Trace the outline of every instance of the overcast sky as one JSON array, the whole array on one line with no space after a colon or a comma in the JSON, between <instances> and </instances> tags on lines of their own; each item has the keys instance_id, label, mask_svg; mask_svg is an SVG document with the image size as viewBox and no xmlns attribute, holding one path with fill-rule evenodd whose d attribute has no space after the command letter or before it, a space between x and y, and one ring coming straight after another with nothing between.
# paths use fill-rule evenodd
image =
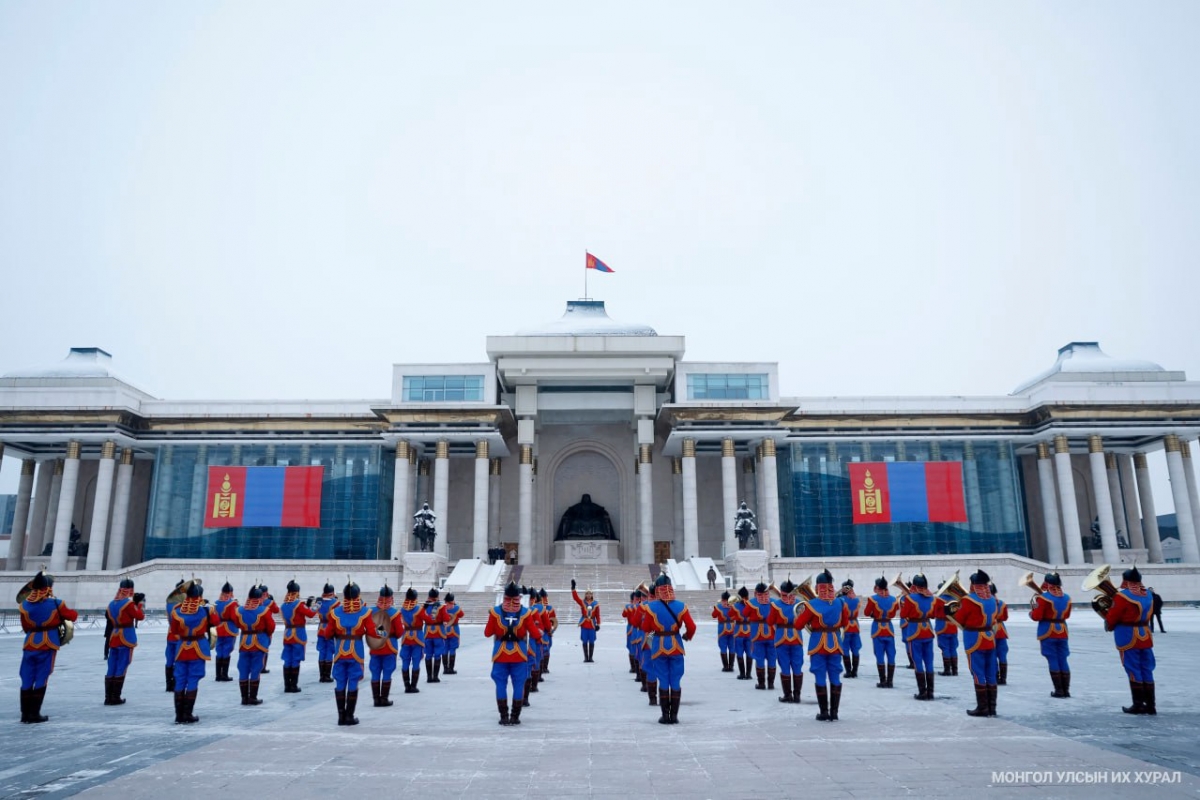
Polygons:
<instances>
[{"instance_id":1,"label":"overcast sky","mask_svg":"<svg viewBox=\"0 0 1200 800\"><path fill-rule=\"evenodd\" d=\"M0 6L0 263L5 301L0 326L0 372L57 361L73 346L101 346L114 354L117 372L156 396L171 398L384 398L393 362L485 360L484 338L559 317L566 300L581 296L585 247L608 262L616 274L591 276L590 291L615 317L687 337L689 359L778 361L783 395L1002 394L1054 363L1056 348L1073 339L1096 340L1114 357L1147 358L1200 379L1196 318L1200 117L1200 4L1183 2L803 3L436 3L10 3ZM0 491L13 491L16 462L5 458Z\"/></svg>"}]
</instances>

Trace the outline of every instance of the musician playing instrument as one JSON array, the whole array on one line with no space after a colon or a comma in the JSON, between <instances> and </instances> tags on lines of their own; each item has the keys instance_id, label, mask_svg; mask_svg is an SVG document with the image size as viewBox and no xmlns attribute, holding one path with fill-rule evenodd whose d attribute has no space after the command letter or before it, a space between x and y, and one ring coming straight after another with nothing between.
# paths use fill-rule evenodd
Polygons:
<instances>
[{"instance_id":1,"label":"musician playing instrument","mask_svg":"<svg viewBox=\"0 0 1200 800\"><path fill-rule=\"evenodd\" d=\"M736 657L739 673L738 680L750 680L752 665L752 639L753 627L747 618L747 606L749 598L749 591L743 584L733 599L733 606L736 623L734 635L734 653Z\"/></svg>"},{"instance_id":2,"label":"musician playing instrument","mask_svg":"<svg viewBox=\"0 0 1200 800\"><path fill-rule=\"evenodd\" d=\"M388 707L394 704L389 698L393 674L397 665L397 658L400 651L399 639L405 632L404 621L399 609L394 608L394 591L386 584L380 588L375 610L372 614L374 624L380 636L369 640L370 650L369 666L374 707Z\"/></svg>"},{"instance_id":3,"label":"musician playing instrument","mask_svg":"<svg viewBox=\"0 0 1200 800\"><path fill-rule=\"evenodd\" d=\"M260 583L259 587L262 597L262 604L267 607L266 614L272 617L272 623L269 633L262 642L264 647L262 661L261 674L269 674L269 649L272 643L272 638L275 627L273 620L274 617L281 614L281 609L271 594L268 586Z\"/></svg>"},{"instance_id":4,"label":"musician playing instrument","mask_svg":"<svg viewBox=\"0 0 1200 800\"><path fill-rule=\"evenodd\" d=\"M1064 593L1060 576L1055 572L1045 574L1040 593L1033 597L1029 617L1038 623L1037 632L1041 653L1046 660L1054 689L1050 696L1056 698L1070 698L1069 635L1067 622L1072 610L1071 598Z\"/></svg>"},{"instance_id":5,"label":"musician playing instrument","mask_svg":"<svg viewBox=\"0 0 1200 800\"><path fill-rule=\"evenodd\" d=\"M205 663L211 658L211 644L220 621L215 610L203 599L203 588L198 579L191 579L184 584L185 599L173 607L169 620L170 630L175 634L178 646L175 657L174 672L176 724L188 724L198 722L199 718L194 715L199 681L204 677L206 669Z\"/></svg>"},{"instance_id":6,"label":"musician playing instrument","mask_svg":"<svg viewBox=\"0 0 1200 800\"><path fill-rule=\"evenodd\" d=\"M432 622L424 607L418 604L418 593L410 586L407 590L400 610L405 630L400 649L400 663L402 678L405 685L405 693L419 693L418 683L425 645L424 631Z\"/></svg>"},{"instance_id":7,"label":"musician playing instrument","mask_svg":"<svg viewBox=\"0 0 1200 800\"><path fill-rule=\"evenodd\" d=\"M756 585L754 597L746 602L743 617L752 624L752 642L756 681L755 689L760 690L773 689L777 666L773 627L767 622L771 609L769 588L765 583L760 582Z\"/></svg>"},{"instance_id":8,"label":"musician playing instrument","mask_svg":"<svg viewBox=\"0 0 1200 800\"><path fill-rule=\"evenodd\" d=\"M260 586L251 586L246 601L242 606L231 605L225 609L225 619L233 623L240 631L238 667L242 705L257 706L263 702L258 696L260 680L271 637L275 629L275 621L270 609L273 604L265 600Z\"/></svg>"},{"instance_id":9,"label":"musician playing instrument","mask_svg":"<svg viewBox=\"0 0 1200 800\"><path fill-rule=\"evenodd\" d=\"M945 615L944 602L930 593L926 576L918 574L912 577L912 587L900 602L900 616L909 623L902 633L913 658L918 691L913 697L918 700L935 700L934 690L933 633L932 622Z\"/></svg>"},{"instance_id":10,"label":"musician playing instrument","mask_svg":"<svg viewBox=\"0 0 1200 800\"><path fill-rule=\"evenodd\" d=\"M643 605L639 624L651 640L650 655L651 671L657 679L659 688L661 715L659 720L660 724L677 724L681 693L681 680L685 670L685 651L683 642L692 640L696 630L696 624L683 601L676 600L672 583L668 575L662 571L655 582L656 599Z\"/></svg>"},{"instance_id":11,"label":"musician playing instrument","mask_svg":"<svg viewBox=\"0 0 1200 800\"><path fill-rule=\"evenodd\" d=\"M358 697L358 683L363 678L364 650L363 636L378 638L380 633L374 624L371 613L362 602L360 587L351 580L344 588L342 602L331 610L330 619L325 628L326 635L336 642L335 656L331 674L335 682L335 702L339 713L338 726L351 726L359 724L359 720L354 716Z\"/></svg>"},{"instance_id":12,"label":"musician playing instrument","mask_svg":"<svg viewBox=\"0 0 1200 800\"><path fill-rule=\"evenodd\" d=\"M306 601L300 601L300 585L293 579L287 583L287 592L281 612L285 627L283 654L284 693L297 693L302 692L298 684L301 664L305 659L307 639L306 620L319 616L311 607L315 598L310 598Z\"/></svg>"},{"instance_id":13,"label":"musician playing instrument","mask_svg":"<svg viewBox=\"0 0 1200 800\"><path fill-rule=\"evenodd\" d=\"M637 595L638 602L631 616L631 621L637 630L635 636L638 650L637 655L638 674L637 678L640 684L640 691L648 694L648 706L659 707L658 688L658 679L655 667L651 660L651 647L653 643L652 637L641 628L642 617L645 612L646 605L654 599L654 588L647 587L643 590L640 586Z\"/></svg>"},{"instance_id":14,"label":"musician playing instrument","mask_svg":"<svg viewBox=\"0 0 1200 800\"><path fill-rule=\"evenodd\" d=\"M443 625L443 635L445 643L445 653L443 657L443 673L449 675L456 674L456 656L460 641L460 621L463 617L465 612L455 601L454 593L447 593L442 611Z\"/></svg>"},{"instance_id":15,"label":"musician playing instrument","mask_svg":"<svg viewBox=\"0 0 1200 800\"><path fill-rule=\"evenodd\" d=\"M323 632L329 621L329 615L333 607L339 603L335 593L335 588L332 584L327 582L323 588L323 594L319 600L317 610L319 615L317 639L317 648L320 683L326 683L333 682L332 673L332 667L335 651L335 645L334 641L324 636Z\"/></svg>"},{"instance_id":16,"label":"musician playing instrument","mask_svg":"<svg viewBox=\"0 0 1200 800\"><path fill-rule=\"evenodd\" d=\"M572 578L571 583L572 597L575 603L579 606L581 615L579 622L581 641L584 653L584 663L593 663L593 657L596 638L601 622L600 607L590 588L586 588L582 599L576 591L576 581Z\"/></svg>"},{"instance_id":17,"label":"musician playing instrument","mask_svg":"<svg viewBox=\"0 0 1200 800\"><path fill-rule=\"evenodd\" d=\"M227 619L226 612L230 606L237 606L233 586L227 581L222 587L218 601L214 604L214 608L221 622L217 629L217 642L214 660L216 682L232 682L229 672L232 653L238 636L238 631L235 625Z\"/></svg>"},{"instance_id":18,"label":"musician playing instrument","mask_svg":"<svg viewBox=\"0 0 1200 800\"><path fill-rule=\"evenodd\" d=\"M835 596L832 576L826 569L815 577L817 596L807 602L796 616L795 623L797 627L808 627L810 631L808 654L810 659L810 671L814 676L819 708L817 721L836 721L838 717L841 689L842 654L841 633L849 619L849 610L843 598Z\"/></svg>"},{"instance_id":19,"label":"musician playing instrument","mask_svg":"<svg viewBox=\"0 0 1200 800\"><path fill-rule=\"evenodd\" d=\"M1131 706L1122 708L1124 713L1156 715L1155 681L1153 673L1156 665L1153 649L1152 627L1153 599L1143 585L1140 572L1135 566L1123 572L1120 589L1111 597L1111 604L1105 615L1105 630L1113 632L1115 644L1128 677L1133 701Z\"/></svg>"},{"instance_id":20,"label":"musician playing instrument","mask_svg":"<svg viewBox=\"0 0 1200 800\"><path fill-rule=\"evenodd\" d=\"M989 588L996 601L997 609L994 626L997 662L997 685L1007 685L1008 655L1009 645L1006 624L1009 617L1009 610L1006 602L999 598L995 583L990 583Z\"/></svg>"},{"instance_id":21,"label":"musician playing instrument","mask_svg":"<svg viewBox=\"0 0 1200 800\"><path fill-rule=\"evenodd\" d=\"M22 600L19 596L22 629L25 634L20 669L21 686L20 699L22 723L39 723L47 721L48 717L40 714L50 676L53 672L57 653L62 645L60 626L66 621L75 622L78 617L77 612L67 606L64 601L54 598L52 588L53 580L40 570L21 593L29 592Z\"/></svg>"},{"instance_id":22,"label":"musician playing instrument","mask_svg":"<svg viewBox=\"0 0 1200 800\"><path fill-rule=\"evenodd\" d=\"M997 696L997 662L995 646L995 627L998 605L990 590L990 577L981 569L970 576L970 591L961 601L952 615L962 629L964 650L975 685L976 709L967 709L966 714L974 717L995 716Z\"/></svg>"},{"instance_id":23,"label":"musician playing instrument","mask_svg":"<svg viewBox=\"0 0 1200 800\"><path fill-rule=\"evenodd\" d=\"M167 692L175 692L175 678L174 665L179 642L168 628L164 653L165 661L165 683ZM181 578L176 584L174 590L168 597L166 605L166 616L169 621L173 609L184 599L184 590L185 580Z\"/></svg>"},{"instance_id":24,"label":"musician playing instrument","mask_svg":"<svg viewBox=\"0 0 1200 800\"><path fill-rule=\"evenodd\" d=\"M886 578L880 577L874 581L874 594L865 602L864 615L872 619L871 634L873 649L879 677L877 688L893 688L896 655L895 636L892 621L900 610L897 598L891 596Z\"/></svg>"},{"instance_id":25,"label":"musician playing instrument","mask_svg":"<svg viewBox=\"0 0 1200 800\"><path fill-rule=\"evenodd\" d=\"M845 601L850 614L848 622L842 635L844 678L857 679L860 660L861 642L859 620L859 611L862 601L855 593L853 580L847 579L842 585L839 594Z\"/></svg>"},{"instance_id":26,"label":"musician playing instrument","mask_svg":"<svg viewBox=\"0 0 1200 800\"><path fill-rule=\"evenodd\" d=\"M539 592L531 587L527 589L528 599L527 607L536 615L538 626L544 631L541 641L527 640L527 646L529 650L529 671L525 696L525 705L529 705L528 701L530 693L539 691L538 685L541 680L541 661L544 653L545 633L547 623Z\"/></svg>"},{"instance_id":27,"label":"musician playing instrument","mask_svg":"<svg viewBox=\"0 0 1200 800\"><path fill-rule=\"evenodd\" d=\"M500 718L499 725L519 725L524 696L527 667L527 652L524 647L524 639L530 636L538 640L543 635L535 614L521 605L521 592L515 583L509 583L505 589L502 603L491 610L483 635L493 638L492 668L491 675L496 687L496 697ZM512 708L510 716L508 701L508 685L511 681L512 688Z\"/></svg>"},{"instance_id":28,"label":"musician playing instrument","mask_svg":"<svg viewBox=\"0 0 1200 800\"><path fill-rule=\"evenodd\" d=\"M539 591L540 602L543 608L543 614L545 622L543 626L543 652L541 666L541 674L549 674L548 668L554 634L559 626L556 609L549 602L547 590L543 587Z\"/></svg>"},{"instance_id":29,"label":"musician playing instrument","mask_svg":"<svg viewBox=\"0 0 1200 800\"><path fill-rule=\"evenodd\" d=\"M713 607L711 616L718 621L718 645L722 666L722 672L732 672L734 661L734 645L736 622L736 614L730 601L731 594L725 590L721 595L720 602Z\"/></svg>"},{"instance_id":30,"label":"musician playing instrument","mask_svg":"<svg viewBox=\"0 0 1200 800\"><path fill-rule=\"evenodd\" d=\"M784 703L799 703L801 699L804 653L803 647L802 626L797 624L796 597L797 586L788 578L779 588L781 595L779 599L772 601L767 621L775 630L774 646L783 694L778 700Z\"/></svg>"},{"instance_id":31,"label":"musician playing instrument","mask_svg":"<svg viewBox=\"0 0 1200 800\"><path fill-rule=\"evenodd\" d=\"M424 636L424 649L426 673L426 683L440 683L441 658L445 653L445 639L443 631L444 619L442 613L443 606L440 597L440 591L436 588L430 588L423 609L426 616Z\"/></svg>"},{"instance_id":32,"label":"musician playing instrument","mask_svg":"<svg viewBox=\"0 0 1200 800\"><path fill-rule=\"evenodd\" d=\"M107 667L105 681L105 705L118 705L126 703L121 694L126 674L131 662L134 649L137 645L136 621L145 620L144 607L144 594L134 594L135 584L129 577L121 580L117 594L106 610L108 639Z\"/></svg>"},{"instance_id":33,"label":"musician playing instrument","mask_svg":"<svg viewBox=\"0 0 1200 800\"><path fill-rule=\"evenodd\" d=\"M959 627L951 617L943 617L934 621L934 629L937 645L942 657L943 669L939 675L943 676L958 676L958 666ZM939 596L943 603L948 602L954 598L950 595L943 594Z\"/></svg>"}]
</instances>

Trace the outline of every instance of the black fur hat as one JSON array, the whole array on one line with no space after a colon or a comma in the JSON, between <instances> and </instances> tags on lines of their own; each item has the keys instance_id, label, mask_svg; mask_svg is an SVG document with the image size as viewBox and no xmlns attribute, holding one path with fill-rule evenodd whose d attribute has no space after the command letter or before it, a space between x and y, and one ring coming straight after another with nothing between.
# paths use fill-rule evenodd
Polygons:
<instances>
[{"instance_id":1,"label":"black fur hat","mask_svg":"<svg viewBox=\"0 0 1200 800\"><path fill-rule=\"evenodd\" d=\"M289 593L296 592L300 592L301 588L299 584L294 579L289 581L286 588Z\"/></svg>"},{"instance_id":2,"label":"black fur hat","mask_svg":"<svg viewBox=\"0 0 1200 800\"><path fill-rule=\"evenodd\" d=\"M414 601L418 599L418 595L417 591L413 587L409 587L404 595L406 600Z\"/></svg>"},{"instance_id":3,"label":"black fur hat","mask_svg":"<svg viewBox=\"0 0 1200 800\"><path fill-rule=\"evenodd\" d=\"M135 585L133 580L129 578L125 578L120 581L119 588L122 589L127 589L131 590L135 588Z\"/></svg>"},{"instance_id":4,"label":"black fur hat","mask_svg":"<svg viewBox=\"0 0 1200 800\"><path fill-rule=\"evenodd\" d=\"M1129 569L1124 571L1122 575L1123 581L1134 583L1141 583L1142 577L1140 572L1135 565Z\"/></svg>"},{"instance_id":5,"label":"black fur hat","mask_svg":"<svg viewBox=\"0 0 1200 800\"><path fill-rule=\"evenodd\" d=\"M381 587L378 593L380 597L390 597L394 596L394 593L390 586L386 584Z\"/></svg>"},{"instance_id":6,"label":"black fur hat","mask_svg":"<svg viewBox=\"0 0 1200 800\"><path fill-rule=\"evenodd\" d=\"M1044 577L1044 583L1048 585L1061 587L1062 583L1060 575L1056 572L1046 573Z\"/></svg>"},{"instance_id":7,"label":"black fur hat","mask_svg":"<svg viewBox=\"0 0 1200 800\"><path fill-rule=\"evenodd\" d=\"M926 577L922 574L917 574L912 577L911 586L919 588L928 588L928 583Z\"/></svg>"},{"instance_id":8,"label":"black fur hat","mask_svg":"<svg viewBox=\"0 0 1200 800\"><path fill-rule=\"evenodd\" d=\"M970 583L973 585L985 585L991 582L990 576L984 571L981 569L970 576Z\"/></svg>"},{"instance_id":9,"label":"black fur hat","mask_svg":"<svg viewBox=\"0 0 1200 800\"><path fill-rule=\"evenodd\" d=\"M355 582L351 581L346 584L343 590L343 595L344 599L350 600L359 599L361 592L360 587Z\"/></svg>"},{"instance_id":10,"label":"black fur hat","mask_svg":"<svg viewBox=\"0 0 1200 800\"><path fill-rule=\"evenodd\" d=\"M521 592L518 586L514 583L510 583L505 587L504 594L505 598L517 598L521 597Z\"/></svg>"}]
</instances>

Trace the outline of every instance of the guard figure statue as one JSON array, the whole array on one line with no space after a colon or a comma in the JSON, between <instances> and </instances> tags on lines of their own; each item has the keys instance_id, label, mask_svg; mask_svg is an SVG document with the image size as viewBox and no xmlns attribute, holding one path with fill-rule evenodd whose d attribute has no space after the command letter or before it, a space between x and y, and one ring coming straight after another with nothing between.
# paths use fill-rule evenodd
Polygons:
<instances>
[{"instance_id":1,"label":"guard figure statue","mask_svg":"<svg viewBox=\"0 0 1200 800\"><path fill-rule=\"evenodd\" d=\"M758 549L757 527L755 521L755 513L749 509L744 499L740 504L735 514L734 532L739 544L739 549Z\"/></svg>"},{"instance_id":2,"label":"guard figure statue","mask_svg":"<svg viewBox=\"0 0 1200 800\"><path fill-rule=\"evenodd\" d=\"M412 531L414 536L418 539L421 552L432 552L437 533L435 525L437 514L430 509L428 502L424 502L421 510L414 514L415 522Z\"/></svg>"}]
</instances>

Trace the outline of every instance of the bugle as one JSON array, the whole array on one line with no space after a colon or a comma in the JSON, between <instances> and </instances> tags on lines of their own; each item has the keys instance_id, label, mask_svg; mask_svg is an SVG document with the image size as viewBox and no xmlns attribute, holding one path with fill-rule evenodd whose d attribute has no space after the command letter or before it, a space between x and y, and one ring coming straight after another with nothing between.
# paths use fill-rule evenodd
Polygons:
<instances>
[{"instance_id":1,"label":"bugle","mask_svg":"<svg viewBox=\"0 0 1200 800\"><path fill-rule=\"evenodd\" d=\"M1026 572L1018 582L1018 587L1024 587L1029 589L1036 595L1041 594L1042 590L1040 586L1036 583L1032 572Z\"/></svg>"}]
</instances>

